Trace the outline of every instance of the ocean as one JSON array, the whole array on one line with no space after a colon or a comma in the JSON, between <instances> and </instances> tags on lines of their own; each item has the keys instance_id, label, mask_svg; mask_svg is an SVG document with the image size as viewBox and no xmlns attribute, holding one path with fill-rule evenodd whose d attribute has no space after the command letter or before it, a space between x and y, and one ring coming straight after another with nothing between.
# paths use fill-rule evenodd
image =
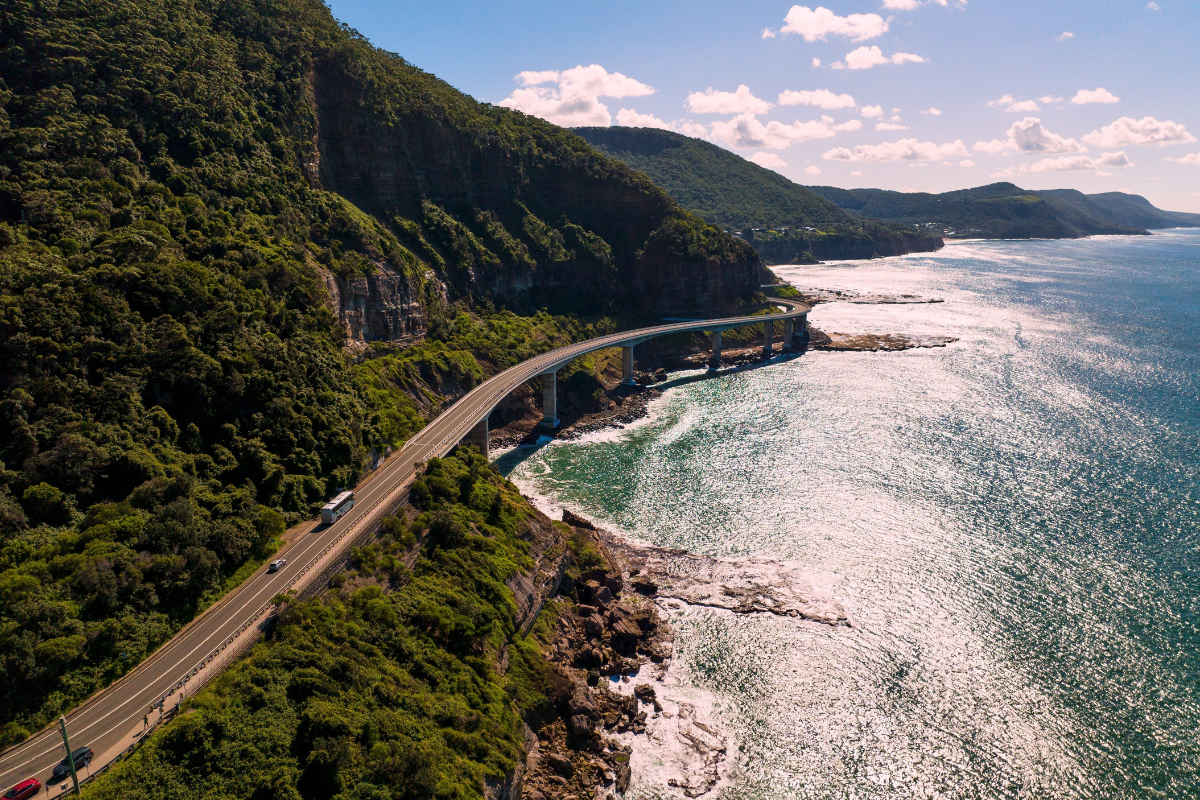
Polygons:
<instances>
[{"instance_id":1,"label":"ocean","mask_svg":"<svg viewBox=\"0 0 1200 800\"><path fill-rule=\"evenodd\" d=\"M837 302L816 306L809 319L822 330L958 337L947 347L890 353L810 352L797 359L670 388L652 404L650 417L628 428L511 452L499 462L521 488L641 541L722 557L759 557L797 562L854 616L855 627L697 607L665 608L676 630L676 665L684 683L713 698L712 715L737 743L728 777L710 796L723 798L1200 798L1200 231L1176 230L1145 237L1102 237L1072 241L956 242L935 254L774 270L797 288L918 295L944 303L876 305ZM635 796L678 796L677 790L634 776Z\"/></svg>"}]
</instances>

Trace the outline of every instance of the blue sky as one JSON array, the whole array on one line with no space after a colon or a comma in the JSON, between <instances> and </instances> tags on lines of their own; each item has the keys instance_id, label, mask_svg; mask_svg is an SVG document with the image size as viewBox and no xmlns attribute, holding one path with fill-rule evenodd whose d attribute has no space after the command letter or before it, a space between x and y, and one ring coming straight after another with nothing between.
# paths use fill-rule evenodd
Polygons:
<instances>
[{"instance_id":1,"label":"blue sky","mask_svg":"<svg viewBox=\"0 0 1200 800\"><path fill-rule=\"evenodd\" d=\"M940 192L1008 179L1026 188L1076 188L1089 193L1118 190L1143 194L1161 208L1200 211L1200 1L1186 0L832 0L804 5L784 2L510 2L333 0L333 14L371 40L480 100L509 105L563 124L643 124L665 126L708 139L802 183Z\"/></svg>"}]
</instances>

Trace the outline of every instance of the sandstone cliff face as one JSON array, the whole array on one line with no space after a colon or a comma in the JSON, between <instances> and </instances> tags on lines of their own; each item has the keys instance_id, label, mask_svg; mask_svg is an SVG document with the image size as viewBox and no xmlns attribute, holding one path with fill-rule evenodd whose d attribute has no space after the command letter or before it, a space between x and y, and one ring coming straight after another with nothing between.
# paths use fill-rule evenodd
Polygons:
<instances>
[{"instance_id":1,"label":"sandstone cliff face","mask_svg":"<svg viewBox=\"0 0 1200 800\"><path fill-rule=\"evenodd\" d=\"M336 276L324 269L318 270L329 296L329 307L337 316L345 333L347 346L355 351L374 341L397 342L423 335L427 326L427 315L419 299L415 283L385 262L377 262L374 275L348 280Z\"/></svg>"},{"instance_id":2,"label":"sandstone cliff face","mask_svg":"<svg viewBox=\"0 0 1200 800\"><path fill-rule=\"evenodd\" d=\"M510 111L471 104L470 110L493 125L465 124L455 110L410 104L383 114L371 94L335 60L316 64L310 81L317 120L314 150L305 166L313 180L384 222L417 256L433 266L453 297L485 298L522 312L543 308L586 313L655 314L726 310L749 298L757 287L758 255L747 245L710 229L697 231L679 223L687 217L666 195L623 166L592 152L581 140L574 149L562 147L563 131ZM339 308L350 335L393 337L417 330L408 323L413 293L390 292L383 277L378 286L338 286Z\"/></svg>"}]
</instances>

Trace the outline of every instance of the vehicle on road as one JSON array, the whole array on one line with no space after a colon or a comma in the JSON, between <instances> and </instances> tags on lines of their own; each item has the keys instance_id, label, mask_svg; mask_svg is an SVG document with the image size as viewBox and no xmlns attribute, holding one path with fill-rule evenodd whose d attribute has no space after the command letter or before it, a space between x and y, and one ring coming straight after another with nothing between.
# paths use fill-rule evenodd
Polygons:
<instances>
[{"instance_id":1,"label":"vehicle on road","mask_svg":"<svg viewBox=\"0 0 1200 800\"><path fill-rule=\"evenodd\" d=\"M74 766L77 771L82 767L88 765L94 757L93 750L89 747L85 746L76 749L71 753L69 759L65 758L53 769L53 778L60 780L71 774L71 766L70 762L74 761Z\"/></svg>"},{"instance_id":2,"label":"vehicle on road","mask_svg":"<svg viewBox=\"0 0 1200 800\"><path fill-rule=\"evenodd\" d=\"M353 491L346 491L339 494L328 503L321 510L321 518L323 523L327 524L331 524L347 512L353 507L355 498Z\"/></svg>"},{"instance_id":3,"label":"vehicle on road","mask_svg":"<svg viewBox=\"0 0 1200 800\"><path fill-rule=\"evenodd\" d=\"M39 793L42 785L36 778L31 778L20 782L9 789L3 796L3 800L26 800L33 797Z\"/></svg>"},{"instance_id":4,"label":"vehicle on road","mask_svg":"<svg viewBox=\"0 0 1200 800\"><path fill-rule=\"evenodd\" d=\"M277 559L277 560L270 562L268 566L268 573L274 573L280 570L286 563L286 559Z\"/></svg>"}]
</instances>

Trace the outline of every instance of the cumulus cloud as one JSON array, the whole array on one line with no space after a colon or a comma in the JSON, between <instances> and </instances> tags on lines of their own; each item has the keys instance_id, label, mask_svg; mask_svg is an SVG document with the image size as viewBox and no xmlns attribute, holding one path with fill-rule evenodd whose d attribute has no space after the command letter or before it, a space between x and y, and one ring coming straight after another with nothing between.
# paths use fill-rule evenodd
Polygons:
<instances>
[{"instance_id":1,"label":"cumulus cloud","mask_svg":"<svg viewBox=\"0 0 1200 800\"><path fill-rule=\"evenodd\" d=\"M773 107L771 103L753 96L748 87L743 84L734 92L717 91L710 87L705 91L689 94L686 100L686 107L693 113L710 114L765 113Z\"/></svg>"},{"instance_id":2,"label":"cumulus cloud","mask_svg":"<svg viewBox=\"0 0 1200 800\"><path fill-rule=\"evenodd\" d=\"M819 7L814 10L806 6L795 5L791 8L785 18L785 24L781 29L781 33L801 35L808 42L819 40L825 41L829 35L843 36L855 41L862 41L878 37L888 30L888 23L878 14L853 14L843 17L824 7Z\"/></svg>"},{"instance_id":3,"label":"cumulus cloud","mask_svg":"<svg viewBox=\"0 0 1200 800\"><path fill-rule=\"evenodd\" d=\"M771 39L776 38L777 34L775 31L768 27L763 29L761 36L762 39Z\"/></svg>"},{"instance_id":4,"label":"cumulus cloud","mask_svg":"<svg viewBox=\"0 0 1200 800\"><path fill-rule=\"evenodd\" d=\"M865 106L860 109L861 115L866 118L875 118L880 117L884 114L882 107L878 105L873 106Z\"/></svg>"},{"instance_id":5,"label":"cumulus cloud","mask_svg":"<svg viewBox=\"0 0 1200 800\"><path fill-rule=\"evenodd\" d=\"M1005 111L1018 113L1033 112L1040 110L1038 103L1032 100L1017 101L1011 94L1007 94L996 100L988 102L988 106L994 108L999 108Z\"/></svg>"},{"instance_id":6,"label":"cumulus cloud","mask_svg":"<svg viewBox=\"0 0 1200 800\"><path fill-rule=\"evenodd\" d=\"M977 164L969 159L966 159L959 162L959 167L972 167Z\"/></svg>"},{"instance_id":7,"label":"cumulus cloud","mask_svg":"<svg viewBox=\"0 0 1200 800\"><path fill-rule=\"evenodd\" d=\"M1040 103L1047 104L1053 104L1065 102L1065 98L1061 97L1057 97L1052 95L1047 95L1038 99Z\"/></svg>"},{"instance_id":8,"label":"cumulus cloud","mask_svg":"<svg viewBox=\"0 0 1200 800\"><path fill-rule=\"evenodd\" d=\"M1113 123L1083 137L1085 142L1103 148L1115 148L1133 145L1155 145L1162 146L1191 143L1197 141L1195 137L1187 131L1184 125L1170 121L1160 121L1148 116L1140 120L1127 117L1120 118Z\"/></svg>"},{"instance_id":9,"label":"cumulus cloud","mask_svg":"<svg viewBox=\"0 0 1200 800\"><path fill-rule=\"evenodd\" d=\"M1192 165L1200 165L1200 152L1196 153L1188 154L1180 157L1167 159L1168 160L1183 164Z\"/></svg>"},{"instance_id":10,"label":"cumulus cloud","mask_svg":"<svg viewBox=\"0 0 1200 800\"><path fill-rule=\"evenodd\" d=\"M764 168L774 170L778 170L786 167L787 163L780 157L774 153L764 152L759 152L752 155L748 160Z\"/></svg>"},{"instance_id":11,"label":"cumulus cloud","mask_svg":"<svg viewBox=\"0 0 1200 800\"><path fill-rule=\"evenodd\" d=\"M1097 103L1106 104L1119 103L1119 97L1112 94L1103 88L1098 88L1094 90L1079 90L1070 102L1075 105L1081 105Z\"/></svg>"},{"instance_id":12,"label":"cumulus cloud","mask_svg":"<svg viewBox=\"0 0 1200 800\"><path fill-rule=\"evenodd\" d=\"M848 94L842 94L838 95L826 89L809 91L796 91L788 90L781 93L778 98L779 105L783 106L796 105L806 105L818 107L827 110L832 110L855 107L857 104L853 97Z\"/></svg>"},{"instance_id":13,"label":"cumulus cloud","mask_svg":"<svg viewBox=\"0 0 1200 800\"><path fill-rule=\"evenodd\" d=\"M652 128L670 129L671 127L668 123L650 114L643 114L627 108L622 108L616 115L617 124L621 126Z\"/></svg>"},{"instance_id":14,"label":"cumulus cloud","mask_svg":"<svg viewBox=\"0 0 1200 800\"><path fill-rule=\"evenodd\" d=\"M940 116L944 113L941 110L935 107L930 108L922 111L920 113L935 116Z\"/></svg>"},{"instance_id":15,"label":"cumulus cloud","mask_svg":"<svg viewBox=\"0 0 1200 800\"><path fill-rule=\"evenodd\" d=\"M523 86L498 104L536 116L565 127L586 126L607 126L612 122L608 107L598 100L603 97L616 99L649 95L656 91L651 87L617 72L610 73L600 65L595 64L585 67L581 65L564 71L526 71L516 75L516 81Z\"/></svg>"},{"instance_id":16,"label":"cumulus cloud","mask_svg":"<svg viewBox=\"0 0 1200 800\"><path fill-rule=\"evenodd\" d=\"M1034 173L1049 172L1084 171L1098 172L1105 168L1126 167L1133 166L1124 151L1105 153L1094 159L1084 155L1065 156L1044 159L1029 166L1029 171Z\"/></svg>"},{"instance_id":17,"label":"cumulus cloud","mask_svg":"<svg viewBox=\"0 0 1200 800\"><path fill-rule=\"evenodd\" d=\"M923 63L925 59L916 54L898 52L890 56L884 56L878 45L869 47L863 46L845 55L845 65L852 70L868 69L876 66L888 64L902 64L907 62L918 63Z\"/></svg>"},{"instance_id":18,"label":"cumulus cloud","mask_svg":"<svg viewBox=\"0 0 1200 800\"><path fill-rule=\"evenodd\" d=\"M808 175L818 175L822 173L822 170L814 165L805 168L804 172Z\"/></svg>"},{"instance_id":19,"label":"cumulus cloud","mask_svg":"<svg viewBox=\"0 0 1200 800\"><path fill-rule=\"evenodd\" d=\"M671 123L672 129L679 133L697 138L706 136L708 131L706 127L702 124L691 121L682 120L678 120Z\"/></svg>"},{"instance_id":20,"label":"cumulus cloud","mask_svg":"<svg viewBox=\"0 0 1200 800\"><path fill-rule=\"evenodd\" d=\"M816 57L812 58L812 66L815 68L820 68L822 65L821 59Z\"/></svg>"},{"instance_id":21,"label":"cumulus cloud","mask_svg":"<svg viewBox=\"0 0 1200 800\"><path fill-rule=\"evenodd\" d=\"M818 120L788 124L772 121L765 124L756 119L755 113L746 112L726 121L714 122L711 127L710 136L732 147L745 148L783 149L794 143L836 136L837 132L860 130L863 124L857 120L835 125L833 117L823 116Z\"/></svg>"},{"instance_id":22,"label":"cumulus cloud","mask_svg":"<svg viewBox=\"0 0 1200 800\"><path fill-rule=\"evenodd\" d=\"M1152 0L1147 4L1146 9L1152 11L1159 11L1160 9L1159 5Z\"/></svg>"},{"instance_id":23,"label":"cumulus cloud","mask_svg":"<svg viewBox=\"0 0 1200 800\"><path fill-rule=\"evenodd\" d=\"M1009 150L1015 150L1022 153L1043 153L1047 154L1070 153L1079 153L1087 151L1074 139L1069 139L1053 133L1041 125L1039 118L1027 117L1023 120L1015 123L1009 128L1007 140L992 140L988 142L979 141L971 148L977 152L984 152L995 154Z\"/></svg>"},{"instance_id":24,"label":"cumulus cloud","mask_svg":"<svg viewBox=\"0 0 1200 800\"><path fill-rule=\"evenodd\" d=\"M881 122L876 124L874 129L878 131L890 131L907 130L908 126L891 122Z\"/></svg>"},{"instance_id":25,"label":"cumulus cloud","mask_svg":"<svg viewBox=\"0 0 1200 800\"><path fill-rule=\"evenodd\" d=\"M1064 31L1060 36L1056 37L1056 41L1064 41L1069 40L1074 38L1074 33L1069 31Z\"/></svg>"},{"instance_id":26,"label":"cumulus cloud","mask_svg":"<svg viewBox=\"0 0 1200 800\"><path fill-rule=\"evenodd\" d=\"M920 5L920 0L883 0L883 8L891 10L912 10L916 8Z\"/></svg>"},{"instance_id":27,"label":"cumulus cloud","mask_svg":"<svg viewBox=\"0 0 1200 800\"><path fill-rule=\"evenodd\" d=\"M967 157L969 153L961 140L940 145L932 142L921 142L913 137L895 142L872 145L858 145L851 150L847 148L835 148L823 154L824 160L875 162L900 161L912 161L921 162L938 161L952 156Z\"/></svg>"}]
</instances>

